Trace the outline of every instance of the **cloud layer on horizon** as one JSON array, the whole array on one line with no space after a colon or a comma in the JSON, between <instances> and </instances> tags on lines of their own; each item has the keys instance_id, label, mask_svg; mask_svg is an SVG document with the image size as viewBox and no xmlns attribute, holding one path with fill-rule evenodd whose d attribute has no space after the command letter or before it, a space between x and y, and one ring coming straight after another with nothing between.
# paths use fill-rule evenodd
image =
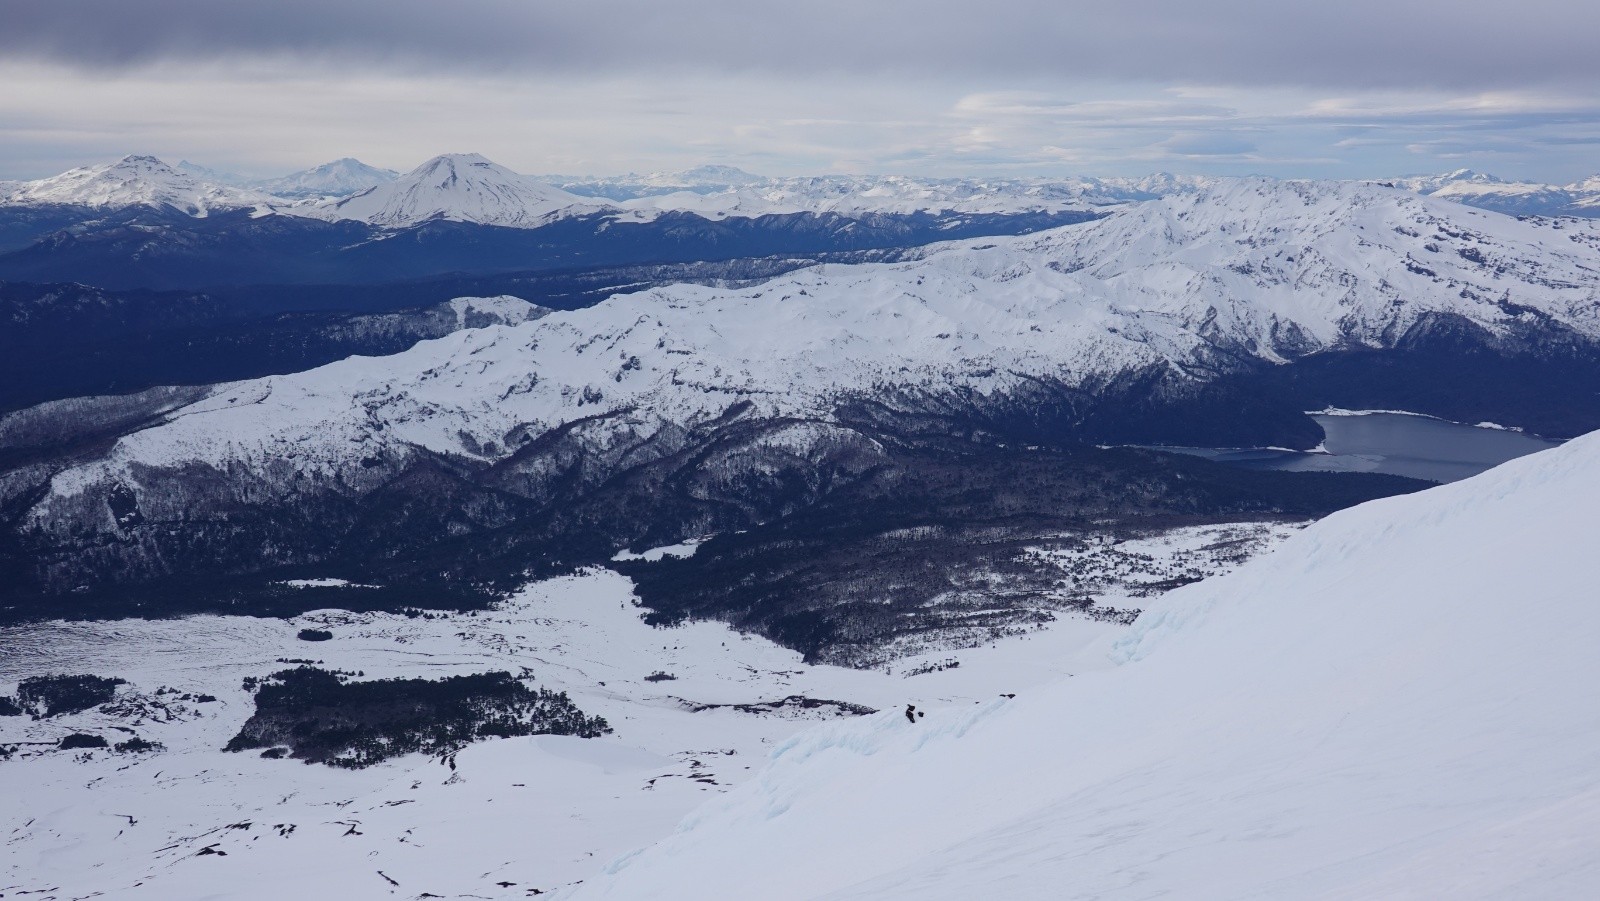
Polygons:
<instances>
[{"instance_id":1,"label":"cloud layer on horizon","mask_svg":"<svg viewBox=\"0 0 1600 901\"><path fill-rule=\"evenodd\" d=\"M779 173L836 169L921 172L1120 173L1158 169L1303 175L1375 175L1435 169L1456 162L1554 181L1593 172L1600 135L1600 55L1591 51L1600 5L1558 0L1360 0L1315 5L1259 0L1080 2L1001 0L977 4L930 0L798 0L781 4L721 0L594 0L581 4L478 0L449 4L416 0L284 0L271 4L12 0L0 36L0 77L25 89L0 97L0 177L35 176L135 149L261 172L284 171L346 154L402 169L441 149L478 149L524 171L613 172L723 162Z\"/></svg>"}]
</instances>

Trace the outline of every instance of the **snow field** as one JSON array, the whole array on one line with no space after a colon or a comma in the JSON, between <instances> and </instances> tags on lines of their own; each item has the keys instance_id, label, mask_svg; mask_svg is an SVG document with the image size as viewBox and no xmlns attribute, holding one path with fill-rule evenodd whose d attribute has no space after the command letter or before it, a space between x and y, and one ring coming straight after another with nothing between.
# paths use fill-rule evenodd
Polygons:
<instances>
[{"instance_id":1,"label":"snow field","mask_svg":"<svg viewBox=\"0 0 1600 901\"><path fill-rule=\"evenodd\" d=\"M834 712L827 708L758 714L698 706L777 701L793 695L863 704L897 715L907 702L928 710L962 709L1075 668L1081 653L1125 627L1065 618L1050 630L997 646L926 654L897 662L894 674L807 666L792 652L710 622L657 630L641 623L628 580L604 569L578 576L533 584L495 612L430 619L324 610L286 621L210 616L173 621L56 622L0 630L0 693L10 693L19 679L48 672L90 672L127 678L119 715L93 711L47 720L0 718L0 744L17 744L19 755L0 764L0 785L16 803L0 807L0 833L10 837L0 858L0 884L77 896L97 891L130 898L413 897L422 892L513 898L593 879L604 863L664 836L703 800L750 778L776 746ZM219 751L254 709L241 680L292 666L285 660L308 660L371 677L429 677L526 667L540 687L567 691L586 713L606 716L616 734L593 740L546 736L483 742L456 754L455 765L413 756L352 772ZM47 750L67 732L89 731L122 741L126 728L167 748L145 756ZM907 677L919 664L952 659L961 667ZM329 642L298 641L302 627L332 631ZM212 702L177 701L178 694L214 694ZM308 578L304 592L333 581Z\"/></svg>"},{"instance_id":2,"label":"snow field","mask_svg":"<svg viewBox=\"0 0 1600 901\"><path fill-rule=\"evenodd\" d=\"M1592 435L1454 484L1335 513L1235 572L1168 593L1110 648L1121 665L1085 673L970 712L938 711L914 727L891 714L819 728L794 739L754 781L710 802L668 839L608 868L606 879L581 886L577 898L1219 898L1567 898L1588 895L1600 874L1600 742L1600 604L1593 603L1600 563L1589 550L1600 526L1600 435Z\"/></svg>"}]
</instances>

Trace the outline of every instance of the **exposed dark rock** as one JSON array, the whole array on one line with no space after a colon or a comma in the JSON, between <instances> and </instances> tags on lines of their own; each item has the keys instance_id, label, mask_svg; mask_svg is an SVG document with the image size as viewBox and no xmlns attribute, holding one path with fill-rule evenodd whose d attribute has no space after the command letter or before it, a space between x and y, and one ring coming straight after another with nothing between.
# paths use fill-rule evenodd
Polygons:
<instances>
[{"instance_id":1,"label":"exposed dark rock","mask_svg":"<svg viewBox=\"0 0 1600 901\"><path fill-rule=\"evenodd\" d=\"M721 709L729 709L744 713L760 715L808 715L820 718L828 718L869 715L878 712L873 708L854 703L825 699L816 699L793 694L781 700L743 704L709 704L693 706L693 712Z\"/></svg>"},{"instance_id":2,"label":"exposed dark rock","mask_svg":"<svg viewBox=\"0 0 1600 901\"><path fill-rule=\"evenodd\" d=\"M160 743L150 741L136 736L130 739L117 743L113 748L120 753L144 753L164 750L164 746Z\"/></svg>"}]
</instances>

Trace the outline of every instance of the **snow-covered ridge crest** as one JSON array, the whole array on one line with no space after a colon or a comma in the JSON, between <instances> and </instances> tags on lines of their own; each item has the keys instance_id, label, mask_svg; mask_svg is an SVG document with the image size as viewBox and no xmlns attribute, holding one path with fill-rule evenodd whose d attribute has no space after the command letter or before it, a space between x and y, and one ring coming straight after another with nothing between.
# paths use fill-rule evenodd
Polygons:
<instances>
[{"instance_id":1,"label":"snow-covered ridge crest","mask_svg":"<svg viewBox=\"0 0 1600 901\"><path fill-rule=\"evenodd\" d=\"M1254 179L1225 182L1204 192L1153 201L1105 219L1016 239L951 243L909 263L814 267L745 289L682 285L614 297L592 308L551 314L532 322L460 332L384 358L354 358L299 374L237 383L170 417L170 423L122 438L107 458L56 475L54 497L68 497L140 464L235 463L339 472L379 448L419 448L493 461L512 452L507 436L602 416L632 439L713 419L741 400L756 414L829 419L843 400L863 394L931 398L999 396L1042 378L1073 387L1155 367L1182 378L1352 346L1390 347L1431 314L1454 316L1510 341L1527 329L1562 329L1585 340L1600 340L1600 228L1513 220L1393 189L1353 184ZM47 500L35 513L49 519Z\"/></svg>"},{"instance_id":2,"label":"snow-covered ridge crest","mask_svg":"<svg viewBox=\"0 0 1600 901\"><path fill-rule=\"evenodd\" d=\"M1272 361L1352 344L1383 348L1429 313L1459 316L1498 334L1529 324L1528 308L1591 338L1600 337L1600 227L1587 223L1523 222L1384 187L1351 182L1250 179L1227 179L1202 192L1172 195L1076 230L1060 230L1016 242L1049 259L1048 266L1084 275L1110 306L1140 320L1175 323L1217 342Z\"/></svg>"},{"instance_id":3,"label":"snow-covered ridge crest","mask_svg":"<svg viewBox=\"0 0 1600 901\"><path fill-rule=\"evenodd\" d=\"M196 216L205 216L210 210L250 208L264 205L273 199L264 194L240 188L203 181L173 168L153 156L130 155L114 163L76 168L57 176L28 182L13 183L0 194L0 205L32 205L55 204L105 208L139 206L168 207Z\"/></svg>"},{"instance_id":4,"label":"snow-covered ridge crest","mask_svg":"<svg viewBox=\"0 0 1600 901\"><path fill-rule=\"evenodd\" d=\"M384 227L403 227L438 220L518 227L534 227L562 217L616 210L609 204L570 194L546 183L514 172L474 153L437 155L406 174L346 198L313 205L288 208L286 212L330 220L353 219Z\"/></svg>"},{"instance_id":5,"label":"snow-covered ridge crest","mask_svg":"<svg viewBox=\"0 0 1600 901\"><path fill-rule=\"evenodd\" d=\"M1362 505L1331 516L1230 574L1173 591L1138 621L1129 662L984 706L937 709L912 725L896 712L811 730L780 747L756 780L704 805L657 844L618 860L574 898L699 897L970 899L974 897L1217 898L1573 897L1588 894L1600 865L1600 656L1600 611L1588 589L1600 579L1600 561L1591 551L1600 499L1600 433L1451 485Z\"/></svg>"}]
</instances>

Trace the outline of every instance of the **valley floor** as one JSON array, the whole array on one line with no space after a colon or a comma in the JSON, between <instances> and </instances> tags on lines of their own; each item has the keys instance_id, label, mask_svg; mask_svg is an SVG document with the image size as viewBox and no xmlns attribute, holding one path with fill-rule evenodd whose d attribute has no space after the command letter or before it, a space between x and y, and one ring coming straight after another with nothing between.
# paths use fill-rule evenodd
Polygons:
<instances>
[{"instance_id":1,"label":"valley floor","mask_svg":"<svg viewBox=\"0 0 1600 901\"><path fill-rule=\"evenodd\" d=\"M805 665L799 654L711 622L658 630L644 624L628 578L597 568L580 575L533 584L491 612L423 617L324 611L289 620L205 616L169 621L53 622L0 630L0 695L31 675L87 672L129 680L112 706L56 718L0 717L0 791L9 801L0 811L0 894L50 900L104 895L121 898L445 897L514 898L569 891L614 862L662 839L703 802L760 772L773 749L820 720L855 715L843 705L865 705L897 720L908 703L943 717L1070 675L1110 665L1105 652L1128 627L1118 622L1063 616L1045 628L974 647L924 650L871 671ZM502 669L530 676L538 687L567 692L584 712L605 717L616 732L596 740L550 735L487 741L446 759L406 756L363 770L344 770L219 750L253 712L242 682L305 662L373 677L440 677ZM1068 564L1103 606L1130 609L1177 583L1220 573L1298 530L1293 524L1246 524L1181 529L1081 553ZM57 741L73 731L159 742L165 750L143 753L56 749ZM332 632L331 640L309 643L296 637L306 627Z\"/></svg>"}]
</instances>

